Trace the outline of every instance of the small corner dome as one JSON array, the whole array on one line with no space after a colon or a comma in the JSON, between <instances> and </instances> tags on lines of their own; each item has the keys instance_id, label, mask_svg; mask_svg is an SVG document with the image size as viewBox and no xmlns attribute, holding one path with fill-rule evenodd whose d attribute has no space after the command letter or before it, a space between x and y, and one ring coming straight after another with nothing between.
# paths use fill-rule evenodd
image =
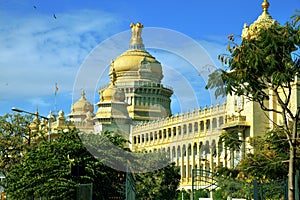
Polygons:
<instances>
[{"instance_id":1,"label":"small corner dome","mask_svg":"<svg viewBox=\"0 0 300 200\"><path fill-rule=\"evenodd\" d=\"M101 95L101 102L124 102L125 100L125 95L124 91L121 90L115 87L115 85L111 84L109 86L102 91L100 95Z\"/></svg>"},{"instance_id":2,"label":"small corner dome","mask_svg":"<svg viewBox=\"0 0 300 200\"><path fill-rule=\"evenodd\" d=\"M263 11L261 15L258 17L256 21L255 21L249 26L246 24L245 23L242 32L242 39L256 39L259 31L262 29L268 29L271 27L280 27L280 25L277 21L272 18L268 11L268 9L270 5L268 1L266 0L264 0L262 4Z\"/></svg>"},{"instance_id":3,"label":"small corner dome","mask_svg":"<svg viewBox=\"0 0 300 200\"><path fill-rule=\"evenodd\" d=\"M72 105L72 111L71 109L72 114L84 114L88 112L92 112L93 114L94 110L94 106L85 98L85 93L83 89L82 91L81 98L75 103Z\"/></svg>"}]
</instances>

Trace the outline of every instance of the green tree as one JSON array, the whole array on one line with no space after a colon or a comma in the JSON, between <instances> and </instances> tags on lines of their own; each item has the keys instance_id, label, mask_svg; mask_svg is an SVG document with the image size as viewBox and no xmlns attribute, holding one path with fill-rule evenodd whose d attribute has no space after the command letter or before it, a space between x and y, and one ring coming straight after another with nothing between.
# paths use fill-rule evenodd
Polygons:
<instances>
[{"instance_id":1,"label":"green tree","mask_svg":"<svg viewBox=\"0 0 300 200\"><path fill-rule=\"evenodd\" d=\"M112 168L120 170L120 173L132 170L134 174L136 187L136 199L175 199L177 195L177 191L180 180L179 168L173 163L169 163L169 160L163 152L150 153L138 152L135 153L131 152L129 148L124 148L124 145L128 146L128 141L121 136L124 134L117 130L115 132L105 131L102 133L105 137L93 134L85 134L80 136L85 145L94 156ZM161 166L166 166L162 168Z\"/></svg>"},{"instance_id":2,"label":"green tree","mask_svg":"<svg viewBox=\"0 0 300 200\"><path fill-rule=\"evenodd\" d=\"M242 95L250 100L259 104L262 110L279 114L283 118L283 123L278 125L283 126L283 129L289 143L289 170L288 174L289 194L289 199L292 200L295 198L295 160L297 141L297 130L300 111L300 107L293 109L291 98L293 92L293 88L297 83L297 77L300 71L300 63L299 56L294 52L299 50L300 36L299 16L294 16L292 23L288 23L284 26L279 26L275 23L269 27L262 27L256 30L257 37L253 38L244 38L240 45L234 42L233 36L228 38L233 42L233 46L228 47L230 54L220 56L221 61L228 65L228 69L223 70L219 69L210 74L208 83L206 88L216 88L216 96L229 94ZM270 98L270 92L274 96L278 105L278 109L268 107L268 103Z\"/></svg>"},{"instance_id":3,"label":"green tree","mask_svg":"<svg viewBox=\"0 0 300 200\"><path fill-rule=\"evenodd\" d=\"M31 135L29 127L29 123L32 118L28 116L23 116L19 114L11 115L13 114L7 114L0 117L0 173L6 176L9 172L11 168L15 165L20 163L22 159L22 155L26 151L27 147L31 144L32 135ZM5 183L1 182L1 186L5 188Z\"/></svg>"},{"instance_id":4,"label":"green tree","mask_svg":"<svg viewBox=\"0 0 300 200\"><path fill-rule=\"evenodd\" d=\"M241 146L243 141L239 139L238 131L234 130L230 131L226 131L222 132L222 133L219 137L220 141L224 143L225 148L228 148L230 151L231 166L234 166L234 153L236 150L240 150Z\"/></svg>"},{"instance_id":5,"label":"green tree","mask_svg":"<svg viewBox=\"0 0 300 200\"><path fill-rule=\"evenodd\" d=\"M281 179L285 179L288 174L288 165L287 163L289 156L286 152L290 151L289 150L289 145L283 130L274 130L267 132L263 137L259 137L261 136L250 138L250 144L255 151L247 153L247 156L240 161L239 166L240 171L244 174L245 178L250 179L255 179L261 181L267 181ZM299 168L300 170L299 165L295 165Z\"/></svg>"},{"instance_id":6,"label":"green tree","mask_svg":"<svg viewBox=\"0 0 300 200\"><path fill-rule=\"evenodd\" d=\"M178 193L177 198L177 200L189 200L190 199L190 195L191 195L189 191L183 190L182 190Z\"/></svg>"},{"instance_id":7,"label":"green tree","mask_svg":"<svg viewBox=\"0 0 300 200\"><path fill-rule=\"evenodd\" d=\"M76 194L76 190L79 184L89 183L93 183L93 187L98 189L93 190L93 199L107 199L109 195L113 195L110 191L119 191L124 190L124 172L123 174L116 170L107 167L88 152L79 138L77 129L70 129L68 130L58 130L58 137L54 140L50 142L46 141L41 141L38 145L33 147L24 155L21 163L14 165L6 177L7 183L6 191L11 199L23 199L35 197L47 197L53 199L74 199Z\"/></svg>"},{"instance_id":8,"label":"green tree","mask_svg":"<svg viewBox=\"0 0 300 200\"><path fill-rule=\"evenodd\" d=\"M210 196L208 195L210 195L208 190L200 189L198 190L196 190L194 194L194 199L196 199L196 200L200 198L206 198Z\"/></svg>"},{"instance_id":9,"label":"green tree","mask_svg":"<svg viewBox=\"0 0 300 200\"><path fill-rule=\"evenodd\" d=\"M178 194L177 190L180 182L180 174L179 167L174 165L176 164L174 163L170 163L169 165L165 166L165 167L151 172L141 173L135 174L136 180L136 199L147 200L162 200L167 199L169 200L176 199Z\"/></svg>"}]
</instances>

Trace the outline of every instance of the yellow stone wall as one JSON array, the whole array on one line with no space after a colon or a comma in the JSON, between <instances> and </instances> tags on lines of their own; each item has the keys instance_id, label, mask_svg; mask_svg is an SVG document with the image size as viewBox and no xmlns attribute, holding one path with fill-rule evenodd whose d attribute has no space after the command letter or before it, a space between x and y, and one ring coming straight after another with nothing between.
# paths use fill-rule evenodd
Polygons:
<instances>
[{"instance_id":1,"label":"yellow stone wall","mask_svg":"<svg viewBox=\"0 0 300 200\"><path fill-rule=\"evenodd\" d=\"M170 157L181 169L181 186L187 188L191 188L192 184L191 173L191 169L201 167L208 170L212 170L217 165L225 165L225 150L221 150L218 146L219 138L226 116L226 104L221 105L217 105L213 107L196 110L162 119L133 126L132 131L132 151L139 151L143 150L147 152L161 151L165 151Z\"/></svg>"}]
</instances>

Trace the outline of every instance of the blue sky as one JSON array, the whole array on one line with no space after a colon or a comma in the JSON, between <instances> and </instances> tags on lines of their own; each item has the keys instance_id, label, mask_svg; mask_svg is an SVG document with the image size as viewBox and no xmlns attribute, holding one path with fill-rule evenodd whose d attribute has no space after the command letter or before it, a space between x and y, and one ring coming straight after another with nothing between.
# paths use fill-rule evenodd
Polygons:
<instances>
[{"instance_id":1,"label":"blue sky","mask_svg":"<svg viewBox=\"0 0 300 200\"><path fill-rule=\"evenodd\" d=\"M68 114L73 101L79 98L78 88L74 87L78 77L92 55L96 55L97 50L106 47L106 54L100 53L99 55L105 56L107 60L116 59L116 51L109 53L110 46L104 46L112 39L124 39L124 42L118 42L120 52L126 50L130 37L129 23L142 22L145 27L144 41L146 48L151 46L151 35L146 31L162 29L189 38L201 46L215 67L221 67L216 55L226 52L227 36L232 33L240 36L244 23L251 24L262 12L261 4L263 0L241 1L236 0L226 1L217 0L213 1L179 1L161 0L143 1L131 0L127 1L115 0L108 1L76 0L0 0L0 115L10 112L11 107L17 107L34 112L37 107L42 115L47 115L49 111L54 109L54 99L55 83L57 83L59 88L56 98L57 110L63 110ZM204 90L205 81L199 74L199 66L195 66L182 55L177 55L163 48L148 48L147 50L162 63L164 71L164 78L163 83L172 87L175 92L173 99L172 108L174 113L183 112L216 103L220 100L212 100L208 91ZM300 9L300 0L291 0L283 2L282 0L270 0L269 14L283 25L295 13L295 9ZM99 99L96 88L107 84L107 65L98 64L94 56L96 69L94 73L100 76L93 88L86 88L89 102L96 103ZM192 49L188 48L182 54L188 55ZM187 85L191 93L185 93ZM161 44L168 47L172 44ZM205 61L200 66L205 66ZM147 30L147 26L153 28Z\"/></svg>"}]
</instances>

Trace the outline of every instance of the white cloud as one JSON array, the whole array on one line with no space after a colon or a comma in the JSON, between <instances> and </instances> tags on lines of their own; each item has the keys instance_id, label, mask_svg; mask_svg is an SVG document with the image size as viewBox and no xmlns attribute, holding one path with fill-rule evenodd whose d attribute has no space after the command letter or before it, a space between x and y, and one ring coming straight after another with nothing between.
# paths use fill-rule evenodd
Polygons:
<instances>
[{"instance_id":1,"label":"white cloud","mask_svg":"<svg viewBox=\"0 0 300 200\"><path fill-rule=\"evenodd\" d=\"M32 98L28 100L30 103L31 104L38 107L43 107L50 106L51 104L43 99L44 98L38 97L34 98Z\"/></svg>"},{"instance_id":2,"label":"white cloud","mask_svg":"<svg viewBox=\"0 0 300 200\"><path fill-rule=\"evenodd\" d=\"M89 10L77 10L76 12L64 13L57 13L57 19L41 14L32 14L24 16L18 16L3 12L0 14L1 20L9 22L1 24L0 33L0 53L1 57L0 62L0 93L6 95L1 95L0 100L12 100L16 98L26 98L36 96L48 95L54 93L54 85L56 81L59 84L60 92L68 92L72 91L74 81L78 68L90 51L101 41L117 29L119 20L113 15L99 11Z\"/></svg>"},{"instance_id":3,"label":"white cloud","mask_svg":"<svg viewBox=\"0 0 300 200\"><path fill-rule=\"evenodd\" d=\"M90 10L81 10L76 12L64 13L56 13L58 18L56 20L46 15L13 16L8 13L1 13L0 17L5 21L11 21L0 27L0 71L0 90L1 94L0 101L5 102L17 99L27 99L27 103L40 107L49 107L49 96L53 96L56 81L58 84L59 92L70 95L70 104L78 99L81 87L87 90L87 96L93 104L99 100L97 90L106 83L102 82L107 79L106 71L110 61L127 49L130 36L130 30L110 37L120 26L120 19L108 13ZM157 48L158 52L153 54L164 65L164 83L174 88L173 99L177 101L182 112L211 103L207 96L208 92L204 89L205 81L198 73L207 63L213 63L210 57L210 52L217 52L221 45L216 42L201 41L197 43L183 40L177 41L182 34L173 31L174 35L166 40L166 35L170 30L150 28L150 32L145 29L143 36L146 47ZM193 49L199 49L199 43L204 46L200 52ZM79 92L71 99L72 92ZM165 52L159 50L168 50ZM76 90L72 91L74 86Z\"/></svg>"}]
</instances>

